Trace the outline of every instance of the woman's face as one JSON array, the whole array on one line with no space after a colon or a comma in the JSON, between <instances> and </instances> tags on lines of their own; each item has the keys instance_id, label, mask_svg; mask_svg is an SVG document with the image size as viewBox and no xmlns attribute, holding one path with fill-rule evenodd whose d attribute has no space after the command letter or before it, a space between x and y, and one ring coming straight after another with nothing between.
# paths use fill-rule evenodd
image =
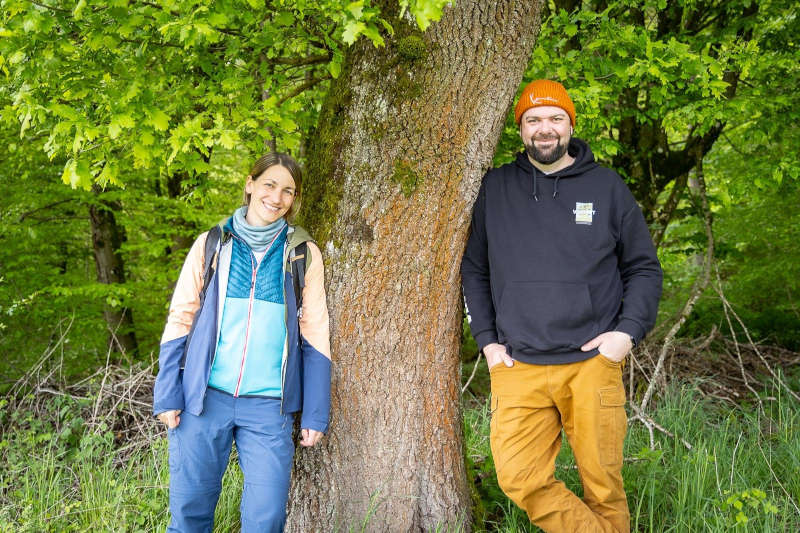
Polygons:
<instances>
[{"instance_id":1,"label":"woman's face","mask_svg":"<svg viewBox=\"0 0 800 533\"><path fill-rule=\"evenodd\" d=\"M253 226L264 226L274 222L285 215L291 207L294 201L296 193L296 187L295 182L288 170L280 165L273 165L258 176L248 180L246 184L246 192L251 195L246 217L247 222Z\"/></svg>"}]
</instances>

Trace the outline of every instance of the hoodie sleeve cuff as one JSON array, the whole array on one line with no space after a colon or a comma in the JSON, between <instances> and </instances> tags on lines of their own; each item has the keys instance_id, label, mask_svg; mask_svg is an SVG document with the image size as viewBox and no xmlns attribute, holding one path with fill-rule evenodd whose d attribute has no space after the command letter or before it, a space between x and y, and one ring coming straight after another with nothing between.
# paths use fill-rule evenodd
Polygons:
<instances>
[{"instance_id":1,"label":"hoodie sleeve cuff","mask_svg":"<svg viewBox=\"0 0 800 533\"><path fill-rule=\"evenodd\" d=\"M482 349L486 346L493 343L497 343L498 339L495 331L485 331L479 333L474 337L477 345Z\"/></svg>"},{"instance_id":2,"label":"hoodie sleeve cuff","mask_svg":"<svg viewBox=\"0 0 800 533\"><path fill-rule=\"evenodd\" d=\"M617 325L615 329L618 331L628 334L635 340L637 346L644 337L646 332L643 327L636 322L630 319L622 319Z\"/></svg>"},{"instance_id":3,"label":"hoodie sleeve cuff","mask_svg":"<svg viewBox=\"0 0 800 533\"><path fill-rule=\"evenodd\" d=\"M153 406L153 415L156 417L163 412L173 410L179 410L183 411L185 407L185 404L182 392L181 392L170 397L163 398Z\"/></svg>"},{"instance_id":4,"label":"hoodie sleeve cuff","mask_svg":"<svg viewBox=\"0 0 800 533\"><path fill-rule=\"evenodd\" d=\"M310 429L324 433L324 434L328 432L329 425L327 420L314 419L309 417L301 416L301 428L306 429Z\"/></svg>"}]
</instances>

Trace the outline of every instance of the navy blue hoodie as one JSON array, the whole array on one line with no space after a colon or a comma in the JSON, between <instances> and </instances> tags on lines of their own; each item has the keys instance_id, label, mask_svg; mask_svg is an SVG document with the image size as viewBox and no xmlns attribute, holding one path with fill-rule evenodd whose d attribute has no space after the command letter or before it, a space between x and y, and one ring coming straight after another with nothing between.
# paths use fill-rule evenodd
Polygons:
<instances>
[{"instance_id":1,"label":"navy blue hoodie","mask_svg":"<svg viewBox=\"0 0 800 533\"><path fill-rule=\"evenodd\" d=\"M470 235L461 265L462 280L472 333L479 347L496 342L503 343L514 360L535 364L558 364L584 360L597 354L598 350L582 352L579 347L601 333L615 330L627 333L638 342L654 326L662 282L662 273L644 217L632 194L617 173L596 163L589 147L584 141L572 138L567 151L576 160L570 166L548 175L535 168L524 151L518 155L516 161L491 170L484 177L474 208Z\"/></svg>"}]
</instances>

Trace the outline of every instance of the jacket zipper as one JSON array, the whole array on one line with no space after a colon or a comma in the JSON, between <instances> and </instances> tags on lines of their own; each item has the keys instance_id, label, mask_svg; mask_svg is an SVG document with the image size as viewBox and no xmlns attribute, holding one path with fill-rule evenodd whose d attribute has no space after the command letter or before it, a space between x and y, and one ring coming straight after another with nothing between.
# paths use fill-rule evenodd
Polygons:
<instances>
[{"instance_id":1,"label":"jacket zipper","mask_svg":"<svg viewBox=\"0 0 800 533\"><path fill-rule=\"evenodd\" d=\"M249 338L249 333L251 321L251 317L254 298L254 289L257 271L253 254L250 251L251 267L251 283L248 308L247 325L246 324L245 338L239 374L235 391L234 393L234 397L238 397L244 369Z\"/></svg>"},{"instance_id":2,"label":"jacket zipper","mask_svg":"<svg viewBox=\"0 0 800 533\"><path fill-rule=\"evenodd\" d=\"M246 359L247 349L249 341L249 333L251 322L252 311L254 300L254 291L257 273L257 266L254 255L245 242L245 246L247 246L251 262L251 283L248 307L248 314L245 335L245 339L240 367L240 370L234 395L234 397L238 397ZM267 247L261 259L265 258L271 247L282 231L281 229L273 238ZM283 394L283 383L281 388Z\"/></svg>"},{"instance_id":3,"label":"jacket zipper","mask_svg":"<svg viewBox=\"0 0 800 533\"><path fill-rule=\"evenodd\" d=\"M285 376L285 372L289 354L288 343L288 302L286 296L285 272L283 275L283 293L285 310L284 308L284 319L286 330L286 338L285 343L286 357L282 358L281 371L281 389L280 414L284 415L284 402ZM287 230L287 238L283 260L284 268L286 268L287 261L290 252L289 237ZM291 275L291 266L290 264L289 269ZM298 335L299 333L299 323L298 325Z\"/></svg>"}]
</instances>

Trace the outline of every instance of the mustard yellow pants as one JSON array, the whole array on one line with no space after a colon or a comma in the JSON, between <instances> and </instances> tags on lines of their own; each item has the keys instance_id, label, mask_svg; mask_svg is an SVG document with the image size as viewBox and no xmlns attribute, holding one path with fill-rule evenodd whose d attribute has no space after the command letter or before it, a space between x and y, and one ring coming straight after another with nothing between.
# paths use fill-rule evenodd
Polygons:
<instances>
[{"instance_id":1,"label":"mustard yellow pants","mask_svg":"<svg viewBox=\"0 0 800 533\"><path fill-rule=\"evenodd\" d=\"M514 366L508 367L501 363L491 368L491 444L499 485L509 498L526 511L531 521L547 532L612 532L629 533L630 517L621 474L623 454L622 449L627 427L622 370L623 363L614 363L600 354L582 362L560 365L531 365L515 361ZM584 489L582 500L554 477L556 457L561 447L561 432L563 428L574 454Z\"/></svg>"}]
</instances>

